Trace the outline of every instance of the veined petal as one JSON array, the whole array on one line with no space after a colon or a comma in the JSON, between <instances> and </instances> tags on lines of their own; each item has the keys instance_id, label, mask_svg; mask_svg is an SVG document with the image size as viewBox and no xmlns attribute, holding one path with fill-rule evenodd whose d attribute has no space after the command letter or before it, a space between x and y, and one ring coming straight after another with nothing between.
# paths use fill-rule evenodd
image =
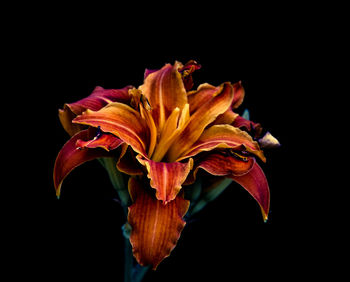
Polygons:
<instances>
[{"instance_id":1,"label":"veined petal","mask_svg":"<svg viewBox=\"0 0 350 282\"><path fill-rule=\"evenodd\" d=\"M246 160L242 160L235 157L229 156L225 156L222 154L214 152L208 155L201 159L196 167L194 176L199 168L200 168L215 176L225 176L229 175L240 176L248 173L255 163L255 159L251 157L247 157Z\"/></svg>"},{"instance_id":2,"label":"veined petal","mask_svg":"<svg viewBox=\"0 0 350 282\"><path fill-rule=\"evenodd\" d=\"M148 74L143 84L139 88L147 98L152 109L152 114L155 124L158 129L159 134L162 130L165 122L176 106L181 110L187 104L187 96L181 75L178 70L181 64L177 62L173 65L167 64L160 70Z\"/></svg>"},{"instance_id":3,"label":"veined petal","mask_svg":"<svg viewBox=\"0 0 350 282\"><path fill-rule=\"evenodd\" d=\"M92 140L85 141L81 139L79 139L76 143L76 147L80 149L84 148L88 148L92 149L93 148L102 148L106 150L107 151L113 150L117 148L122 144L125 142L123 141L114 135L112 134L99 132Z\"/></svg>"},{"instance_id":4,"label":"veined petal","mask_svg":"<svg viewBox=\"0 0 350 282\"><path fill-rule=\"evenodd\" d=\"M96 111L107 105L107 104L111 102L115 102L128 103L130 100L130 96L127 91L132 87L128 86L121 89L105 89L99 86L97 86L89 96L78 101L73 103L65 104L63 110L59 110L59 116L61 123L64 128L71 136L77 132L81 130L81 126L77 124L72 124L72 120L78 115L79 115L88 109Z\"/></svg>"},{"instance_id":5,"label":"veined petal","mask_svg":"<svg viewBox=\"0 0 350 282\"><path fill-rule=\"evenodd\" d=\"M270 202L270 192L267 180L265 175L263 171L260 166L256 163L254 163L253 167L248 173L241 176L230 176L234 181L238 183L246 190L250 193L260 206L264 221L266 221L268 217L269 208Z\"/></svg>"},{"instance_id":6,"label":"veined petal","mask_svg":"<svg viewBox=\"0 0 350 282\"><path fill-rule=\"evenodd\" d=\"M186 179L189 173L193 166L193 160L189 159L187 163L174 162L172 163L157 162L147 159L146 159L139 155L137 158L141 164L147 168L148 173L147 177L151 180L150 183L151 187L156 190L156 195L157 199L163 201L164 204L167 204L171 201L175 199L181 188L183 183Z\"/></svg>"},{"instance_id":7,"label":"veined petal","mask_svg":"<svg viewBox=\"0 0 350 282\"><path fill-rule=\"evenodd\" d=\"M135 152L126 144L124 144L122 148L121 153L116 165L118 170L126 174L131 175L142 175L144 174L143 170L143 166L136 160Z\"/></svg>"},{"instance_id":8,"label":"veined petal","mask_svg":"<svg viewBox=\"0 0 350 282\"><path fill-rule=\"evenodd\" d=\"M222 90L213 97L213 98L203 103L194 113L190 118L188 124L181 133L170 148L167 155L169 162L173 162L185 152L191 148L201 135L206 127L208 125L215 120L217 116L225 112L230 106L233 98L233 94L232 87L230 83L225 83L221 86Z\"/></svg>"},{"instance_id":9,"label":"veined petal","mask_svg":"<svg viewBox=\"0 0 350 282\"><path fill-rule=\"evenodd\" d=\"M255 138L261 137L260 136L262 132L262 128L260 124L259 123L255 123L242 117L242 116L237 115L232 124L235 127L246 130L248 132Z\"/></svg>"},{"instance_id":10,"label":"veined petal","mask_svg":"<svg viewBox=\"0 0 350 282\"><path fill-rule=\"evenodd\" d=\"M62 183L65 178L73 169L82 164L93 159L103 157L110 157L111 155L106 151L100 148L90 149L86 148L82 149L77 148L76 144L79 140L86 141L93 139L89 130L84 130L74 135L62 148L57 157L55 162L53 178L54 178L54 184L56 191L57 198L59 197ZM104 146L110 146L105 144Z\"/></svg>"},{"instance_id":11,"label":"veined petal","mask_svg":"<svg viewBox=\"0 0 350 282\"><path fill-rule=\"evenodd\" d=\"M215 87L207 83L205 83L198 86L197 90L196 90L188 92L188 101L190 109L190 113L191 115L197 110L205 103L209 100L210 100L215 96L222 90L222 86Z\"/></svg>"},{"instance_id":12,"label":"veined petal","mask_svg":"<svg viewBox=\"0 0 350 282\"><path fill-rule=\"evenodd\" d=\"M230 108L224 112L225 113L219 115L211 125L224 124L232 124L238 115L238 114L233 112L231 108Z\"/></svg>"},{"instance_id":13,"label":"veined petal","mask_svg":"<svg viewBox=\"0 0 350 282\"><path fill-rule=\"evenodd\" d=\"M140 105L140 111L141 115L144 119L147 125L148 125L150 137L148 152L148 156L151 156L153 153L155 149L157 141L157 129L154 122L153 118L150 112L146 109L145 109L143 105Z\"/></svg>"},{"instance_id":14,"label":"veined petal","mask_svg":"<svg viewBox=\"0 0 350 282\"><path fill-rule=\"evenodd\" d=\"M130 239L134 255L139 264L144 266L148 265L152 265L154 271L161 261L169 255L176 245L183 229L186 223L183 218L189 207L189 201L185 200L179 195L172 201L166 205L164 205L147 192L136 179L130 177L129 184L129 191L134 203L129 208L128 221L132 228Z\"/></svg>"},{"instance_id":15,"label":"veined petal","mask_svg":"<svg viewBox=\"0 0 350 282\"><path fill-rule=\"evenodd\" d=\"M239 107L242 103L244 99L245 93L244 89L241 83L241 81L238 82L233 84L234 98L231 105L232 109L235 109Z\"/></svg>"},{"instance_id":16,"label":"veined petal","mask_svg":"<svg viewBox=\"0 0 350 282\"><path fill-rule=\"evenodd\" d=\"M172 113L167 120L163 129L160 135L159 141L153 154L151 158L152 160L157 162L161 161L167 152L170 147L176 139L179 136L186 126L190 118L189 113L189 106L187 103L180 114L180 108L175 108Z\"/></svg>"},{"instance_id":17,"label":"veined petal","mask_svg":"<svg viewBox=\"0 0 350 282\"><path fill-rule=\"evenodd\" d=\"M179 71L182 75L182 77L185 87L186 91L189 91L193 86L194 85L192 75L193 72L201 68L201 65L196 62L197 61L191 60L184 65L184 66L179 69Z\"/></svg>"},{"instance_id":18,"label":"veined petal","mask_svg":"<svg viewBox=\"0 0 350 282\"><path fill-rule=\"evenodd\" d=\"M235 148L240 149L243 145L243 149L259 157L263 162L267 161L257 142L253 140L249 134L233 126L229 125L215 125L205 130L196 143L179 158L178 157L177 161L190 157L194 156L203 151L210 151L216 148Z\"/></svg>"},{"instance_id":19,"label":"veined petal","mask_svg":"<svg viewBox=\"0 0 350 282\"><path fill-rule=\"evenodd\" d=\"M127 105L116 102L107 105L107 106L96 112L88 110L73 120L74 123L89 125L95 127L101 126L100 127L102 131L111 133L117 136L132 147L136 152L144 156L148 155L146 154L149 141L149 130L145 121L138 112Z\"/></svg>"}]
</instances>

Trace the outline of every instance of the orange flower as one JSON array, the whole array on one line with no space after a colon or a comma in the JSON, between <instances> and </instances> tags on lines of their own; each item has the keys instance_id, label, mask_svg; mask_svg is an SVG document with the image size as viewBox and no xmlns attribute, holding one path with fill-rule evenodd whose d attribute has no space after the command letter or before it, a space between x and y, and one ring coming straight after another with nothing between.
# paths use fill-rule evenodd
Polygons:
<instances>
[{"instance_id":1,"label":"orange flower","mask_svg":"<svg viewBox=\"0 0 350 282\"><path fill-rule=\"evenodd\" d=\"M233 84L226 82L216 87L206 83L199 86L197 90L189 91L193 85L192 73L201 67L196 62L191 61L184 65L178 62L173 65L167 64L159 70L146 70L144 83L136 89L130 86L117 90L106 90L98 86L90 96L72 104L66 104L59 114L63 127L72 137L63 147L56 160L54 172L54 180L57 196L59 196L63 179L77 166L89 160L105 157L114 157L117 170L129 176L128 189L132 202L128 210L128 222L132 228L130 239L135 257L140 265L152 265L154 269L174 248L185 225L184 217L189 208L190 200L184 198L183 186L195 183L199 172L231 179L238 183L250 193L260 206L265 221L267 219L269 208L269 189L264 173L256 161L256 157L265 163L265 157L256 139L262 131L260 125L247 121L232 111L242 103L244 96L244 90L240 82Z\"/></svg>"}]
</instances>

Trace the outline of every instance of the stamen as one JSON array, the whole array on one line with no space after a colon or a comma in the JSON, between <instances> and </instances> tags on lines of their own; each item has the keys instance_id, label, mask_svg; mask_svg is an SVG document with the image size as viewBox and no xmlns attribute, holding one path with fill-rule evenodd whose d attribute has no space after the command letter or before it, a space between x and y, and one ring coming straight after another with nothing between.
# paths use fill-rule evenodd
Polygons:
<instances>
[{"instance_id":1,"label":"stamen","mask_svg":"<svg viewBox=\"0 0 350 282\"><path fill-rule=\"evenodd\" d=\"M141 93L141 101L144 106L144 108L148 111L152 110L152 108L149 101L145 95Z\"/></svg>"},{"instance_id":2,"label":"stamen","mask_svg":"<svg viewBox=\"0 0 350 282\"><path fill-rule=\"evenodd\" d=\"M101 128L100 126L97 127L97 131L96 135L93 140L95 140L101 137L102 133Z\"/></svg>"},{"instance_id":3,"label":"stamen","mask_svg":"<svg viewBox=\"0 0 350 282\"><path fill-rule=\"evenodd\" d=\"M248 160L248 157L242 155L236 152L231 149L230 148L229 153L230 155L245 162L248 162L249 158ZM247 152L240 152L243 154L247 154Z\"/></svg>"},{"instance_id":4,"label":"stamen","mask_svg":"<svg viewBox=\"0 0 350 282\"><path fill-rule=\"evenodd\" d=\"M76 149L81 150L90 144L94 141L101 137L102 133L100 126L98 126L97 129L96 135L93 139L89 141L85 141L79 140L77 141L77 145ZM82 143L84 144L83 147L78 145L78 144L82 144Z\"/></svg>"}]
</instances>

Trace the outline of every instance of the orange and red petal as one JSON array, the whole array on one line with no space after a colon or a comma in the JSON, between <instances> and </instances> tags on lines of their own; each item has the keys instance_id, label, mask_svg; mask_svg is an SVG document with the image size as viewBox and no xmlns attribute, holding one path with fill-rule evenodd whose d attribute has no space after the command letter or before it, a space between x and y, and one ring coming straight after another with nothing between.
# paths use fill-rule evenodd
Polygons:
<instances>
[{"instance_id":1,"label":"orange and red petal","mask_svg":"<svg viewBox=\"0 0 350 282\"><path fill-rule=\"evenodd\" d=\"M177 195L181 189L182 185L186 179L191 170L193 166L193 160L189 159L186 163L175 162L171 163L160 162L156 162L152 160L143 158L142 156L138 156L137 158L141 164L147 168L148 173L148 177L150 180L150 186L156 190L156 198L166 204L174 200Z\"/></svg>"},{"instance_id":2,"label":"orange and red petal","mask_svg":"<svg viewBox=\"0 0 350 282\"><path fill-rule=\"evenodd\" d=\"M150 265L155 270L161 261L165 258L169 256L171 252L175 247L183 229L186 223L183 218L189 207L189 201L184 199L179 195L172 201L166 205L163 204L153 196L134 178L130 178L129 183L129 191L134 203L129 208L128 221L132 228L130 239L134 255L139 264L143 266Z\"/></svg>"},{"instance_id":3,"label":"orange and red petal","mask_svg":"<svg viewBox=\"0 0 350 282\"><path fill-rule=\"evenodd\" d=\"M167 63L164 67L157 71L149 73L144 81L144 84L139 87L142 92L142 94L146 96L152 109L151 112L156 126L159 132L161 132L165 122L174 109L177 107L181 110L187 104L187 97L186 90L183 83L181 75L178 70L181 66L177 61L173 66Z\"/></svg>"},{"instance_id":4,"label":"orange and red petal","mask_svg":"<svg viewBox=\"0 0 350 282\"><path fill-rule=\"evenodd\" d=\"M193 72L201 68L201 65L196 62L197 61L191 60L187 62L183 67L179 68L179 71L182 75L182 77L186 91L189 91L193 86L194 85L192 75Z\"/></svg>"},{"instance_id":5,"label":"orange and red petal","mask_svg":"<svg viewBox=\"0 0 350 282\"><path fill-rule=\"evenodd\" d=\"M97 111L102 108L108 104L112 102L129 103L131 98L128 92L132 87L131 86L127 86L121 89L105 89L99 86L97 86L89 96L78 101L73 103L67 104L67 105L77 116L83 112L88 109L95 111Z\"/></svg>"},{"instance_id":6,"label":"orange and red petal","mask_svg":"<svg viewBox=\"0 0 350 282\"><path fill-rule=\"evenodd\" d=\"M244 89L241 83L241 81L238 82L233 84L234 98L232 102L231 108L234 109L238 108L242 103L244 99L245 93Z\"/></svg>"},{"instance_id":7,"label":"orange and red petal","mask_svg":"<svg viewBox=\"0 0 350 282\"><path fill-rule=\"evenodd\" d=\"M117 162L117 168L119 171L129 175L142 175L144 174L143 167L136 159L135 153L131 148L131 147L126 144L124 144L122 148L121 153Z\"/></svg>"},{"instance_id":8,"label":"orange and red petal","mask_svg":"<svg viewBox=\"0 0 350 282\"><path fill-rule=\"evenodd\" d=\"M261 134L262 132L262 128L260 124L258 123L253 122L244 118L241 116L237 115L232 124L233 126L244 130L250 133L250 135L254 137L254 138L258 138Z\"/></svg>"},{"instance_id":9,"label":"orange and red petal","mask_svg":"<svg viewBox=\"0 0 350 282\"><path fill-rule=\"evenodd\" d=\"M191 115L196 111L205 103L210 100L215 96L222 90L221 86L216 87L207 83L205 83L198 86L197 90L194 90L187 93L188 95L188 101L190 109L190 113Z\"/></svg>"},{"instance_id":10,"label":"orange and red petal","mask_svg":"<svg viewBox=\"0 0 350 282\"><path fill-rule=\"evenodd\" d=\"M230 176L233 180L241 185L244 189L248 191L251 195L258 203L261 209L264 221L268 219L269 208L270 202L270 192L268 183L265 175L263 171L260 166L256 163L254 163L253 167L248 173L241 176Z\"/></svg>"},{"instance_id":11,"label":"orange and red petal","mask_svg":"<svg viewBox=\"0 0 350 282\"><path fill-rule=\"evenodd\" d=\"M194 156L201 152L206 151L210 151L216 148L234 148L241 149L243 146L243 149L259 157L261 160L266 161L265 157L257 142L253 140L249 134L233 126L229 125L214 125L209 128L205 130L198 140L185 152L183 154L177 161L190 157Z\"/></svg>"},{"instance_id":12,"label":"orange and red petal","mask_svg":"<svg viewBox=\"0 0 350 282\"><path fill-rule=\"evenodd\" d=\"M241 160L236 157L222 155L224 154L214 152L214 153L209 154L200 160L194 171L196 171L200 168L215 176L225 176L229 175L240 176L245 174L249 172L252 168L256 160L252 157L247 157L246 160Z\"/></svg>"},{"instance_id":13,"label":"orange and red petal","mask_svg":"<svg viewBox=\"0 0 350 282\"><path fill-rule=\"evenodd\" d=\"M107 105L109 103L113 102L130 103L130 96L127 91L131 88L131 86L127 86L121 89L105 89L99 86L97 86L89 96L78 101L73 103L68 103L64 105L64 109L59 111L59 117L63 127L71 135L72 135L79 131L82 128L78 125L75 125L71 122L75 117L88 109L96 111Z\"/></svg>"},{"instance_id":14,"label":"orange and red petal","mask_svg":"<svg viewBox=\"0 0 350 282\"><path fill-rule=\"evenodd\" d=\"M141 117L140 113L136 111L129 106L124 104L115 102L109 104L97 112L88 110L73 120L73 123L89 125L95 127L100 127L102 131L113 134L117 136L133 148L136 152L145 156L149 145L149 130L145 120Z\"/></svg>"},{"instance_id":15,"label":"orange and red petal","mask_svg":"<svg viewBox=\"0 0 350 282\"><path fill-rule=\"evenodd\" d=\"M191 117L186 127L181 133L170 148L167 157L170 162L174 161L184 153L191 148L201 135L206 127L211 123L221 114L222 114L230 107L233 97L232 85L229 83L223 83L220 87L220 91L215 93L212 98L201 104Z\"/></svg>"},{"instance_id":16,"label":"orange and red petal","mask_svg":"<svg viewBox=\"0 0 350 282\"><path fill-rule=\"evenodd\" d=\"M124 143L124 141L123 141L114 135L113 134L105 133L99 133L99 134L95 136L92 140L85 141L81 139L79 139L76 143L76 147L81 149L86 148L91 148L89 149L98 148L102 148L106 150L106 151L110 151L115 149L119 147L120 145Z\"/></svg>"},{"instance_id":17,"label":"orange and red petal","mask_svg":"<svg viewBox=\"0 0 350 282\"><path fill-rule=\"evenodd\" d=\"M105 150L101 148L96 148L92 149L88 148L78 148L76 143L85 142L90 140L95 137L93 137L90 130L84 130L74 135L69 141L65 143L58 155L55 162L53 178L54 178L54 184L57 196L59 197L62 183L65 178L73 169L86 162L97 158L104 157L108 157L112 156ZM106 143L102 145L101 143L99 145L104 147L108 147L111 145ZM110 139L105 141L111 141ZM113 140L114 143L116 140Z\"/></svg>"}]
</instances>

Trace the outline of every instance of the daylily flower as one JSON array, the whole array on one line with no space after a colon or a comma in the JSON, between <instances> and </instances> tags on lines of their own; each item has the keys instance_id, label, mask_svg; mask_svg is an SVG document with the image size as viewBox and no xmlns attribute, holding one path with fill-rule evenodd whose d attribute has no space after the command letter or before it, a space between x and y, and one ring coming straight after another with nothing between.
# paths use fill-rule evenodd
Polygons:
<instances>
[{"instance_id":1,"label":"daylily flower","mask_svg":"<svg viewBox=\"0 0 350 282\"><path fill-rule=\"evenodd\" d=\"M265 175L255 159L266 160L258 141L261 133L261 125L245 120L233 111L243 102L244 90L240 82L233 84L225 82L216 87L206 83L199 86L197 90L189 91L193 85L192 73L201 67L194 60L183 65L176 61L174 65L168 64L158 70L146 70L143 84L137 88L129 86L116 90L108 90L98 87L86 98L72 104L65 104L64 109L59 111L60 120L64 128L71 136L58 155L54 170L54 184L59 197L63 179L77 166L87 161L98 158L116 158L115 165L119 172L129 175L128 188L132 202L128 209L128 222L132 228L130 239L134 256L140 265L152 265L153 269L173 250L185 225L184 217L190 206L190 201L184 197L183 186L195 183L200 174L212 175L219 179L229 178L238 183L251 194L260 206L264 220L268 218L269 206L269 188ZM275 145L279 142L269 136L264 139Z\"/></svg>"}]
</instances>

